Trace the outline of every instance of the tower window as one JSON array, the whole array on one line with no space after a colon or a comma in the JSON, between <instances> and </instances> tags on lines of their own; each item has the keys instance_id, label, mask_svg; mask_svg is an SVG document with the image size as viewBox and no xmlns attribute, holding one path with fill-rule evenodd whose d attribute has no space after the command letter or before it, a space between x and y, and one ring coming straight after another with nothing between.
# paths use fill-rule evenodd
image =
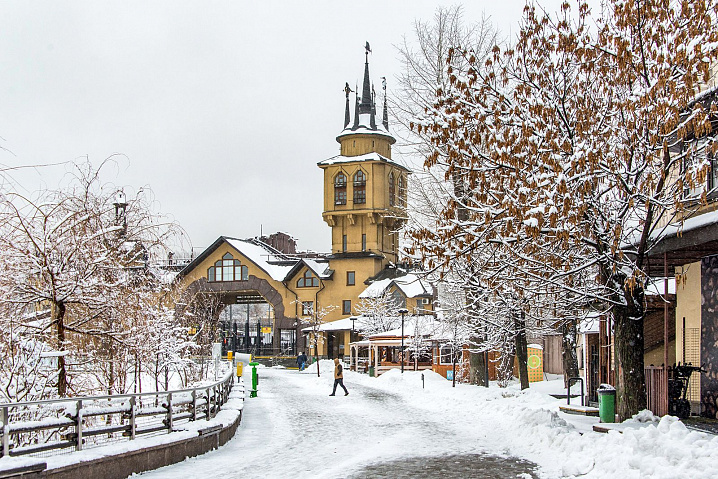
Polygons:
<instances>
[{"instance_id":1,"label":"tower window","mask_svg":"<svg viewBox=\"0 0 718 479\"><path fill-rule=\"evenodd\" d=\"M342 252L346 252L347 250L347 235L343 235L342 238Z\"/></svg>"},{"instance_id":2,"label":"tower window","mask_svg":"<svg viewBox=\"0 0 718 479\"><path fill-rule=\"evenodd\" d=\"M345 314L351 314L351 300L343 300L342 305L342 313Z\"/></svg>"},{"instance_id":3,"label":"tower window","mask_svg":"<svg viewBox=\"0 0 718 479\"><path fill-rule=\"evenodd\" d=\"M313 275L311 271L308 268L303 275L297 282L297 287L319 287L319 281L317 277Z\"/></svg>"},{"instance_id":4,"label":"tower window","mask_svg":"<svg viewBox=\"0 0 718 479\"><path fill-rule=\"evenodd\" d=\"M398 197L399 195L398 202L399 206L406 206L406 190L404 177L403 175L399 175L398 180Z\"/></svg>"},{"instance_id":5,"label":"tower window","mask_svg":"<svg viewBox=\"0 0 718 479\"><path fill-rule=\"evenodd\" d=\"M241 264L239 260L234 259L230 253L226 253L221 260L216 261L208 270L208 274L207 276L209 281L244 281L248 280L248 270L247 266Z\"/></svg>"},{"instance_id":6,"label":"tower window","mask_svg":"<svg viewBox=\"0 0 718 479\"><path fill-rule=\"evenodd\" d=\"M346 189L347 183L347 178L343 173L339 173L334 180L335 196L334 194L335 205L345 205L347 197Z\"/></svg>"},{"instance_id":7,"label":"tower window","mask_svg":"<svg viewBox=\"0 0 718 479\"><path fill-rule=\"evenodd\" d=\"M362 234L362 240L361 238L362 244L362 251L366 251L366 234Z\"/></svg>"},{"instance_id":8,"label":"tower window","mask_svg":"<svg viewBox=\"0 0 718 479\"><path fill-rule=\"evenodd\" d=\"M395 206L396 202L396 196L394 172L390 172L388 180L389 182L388 188L389 190L389 202L390 206Z\"/></svg>"},{"instance_id":9,"label":"tower window","mask_svg":"<svg viewBox=\"0 0 718 479\"><path fill-rule=\"evenodd\" d=\"M365 173L361 169L353 176L353 200L354 204L362 204L366 203L366 177Z\"/></svg>"},{"instance_id":10,"label":"tower window","mask_svg":"<svg viewBox=\"0 0 718 479\"><path fill-rule=\"evenodd\" d=\"M355 285L355 272L353 271L347 271L347 285L350 286Z\"/></svg>"}]
</instances>

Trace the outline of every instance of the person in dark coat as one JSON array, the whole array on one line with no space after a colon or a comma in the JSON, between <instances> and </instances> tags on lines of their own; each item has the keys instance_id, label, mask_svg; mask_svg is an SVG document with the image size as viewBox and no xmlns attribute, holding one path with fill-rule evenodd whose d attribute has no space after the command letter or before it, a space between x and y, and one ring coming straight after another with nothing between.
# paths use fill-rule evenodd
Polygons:
<instances>
[{"instance_id":1,"label":"person in dark coat","mask_svg":"<svg viewBox=\"0 0 718 479\"><path fill-rule=\"evenodd\" d=\"M343 383L343 368L338 358L334 358L335 367L334 378L335 378L333 390L330 396L335 396L337 385L340 385L345 392L345 396L349 394L348 390L346 388Z\"/></svg>"},{"instance_id":2,"label":"person in dark coat","mask_svg":"<svg viewBox=\"0 0 718 479\"><path fill-rule=\"evenodd\" d=\"M299 371L301 371L304 369L304 365L306 361L306 356L303 351L297 356L296 360L298 367Z\"/></svg>"},{"instance_id":3,"label":"person in dark coat","mask_svg":"<svg viewBox=\"0 0 718 479\"><path fill-rule=\"evenodd\" d=\"M301 370L305 369L308 361L308 359L307 355L303 352L302 351L300 358L301 356L301 365L300 370Z\"/></svg>"}]
</instances>

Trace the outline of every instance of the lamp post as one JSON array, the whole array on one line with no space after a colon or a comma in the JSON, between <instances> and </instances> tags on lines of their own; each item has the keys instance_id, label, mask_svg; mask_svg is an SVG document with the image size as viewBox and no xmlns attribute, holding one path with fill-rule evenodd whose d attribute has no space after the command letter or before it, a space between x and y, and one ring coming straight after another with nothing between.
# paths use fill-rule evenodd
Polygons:
<instances>
[{"instance_id":1,"label":"lamp post","mask_svg":"<svg viewBox=\"0 0 718 479\"><path fill-rule=\"evenodd\" d=\"M403 375L404 369L404 316L408 313L408 309L402 309L398 311L401 315L401 372Z\"/></svg>"}]
</instances>

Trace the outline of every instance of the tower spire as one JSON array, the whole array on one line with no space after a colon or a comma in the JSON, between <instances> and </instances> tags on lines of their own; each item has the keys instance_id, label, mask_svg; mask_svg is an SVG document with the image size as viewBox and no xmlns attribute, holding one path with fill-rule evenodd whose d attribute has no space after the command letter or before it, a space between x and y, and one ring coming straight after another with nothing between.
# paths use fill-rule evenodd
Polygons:
<instances>
[{"instance_id":1,"label":"tower spire","mask_svg":"<svg viewBox=\"0 0 718 479\"><path fill-rule=\"evenodd\" d=\"M366 59L365 62L365 68L362 91L361 100L359 111L360 114L370 114L372 109L372 101L371 88L369 76L369 71L368 56L371 51L370 45L366 41L365 50Z\"/></svg>"},{"instance_id":2,"label":"tower spire","mask_svg":"<svg viewBox=\"0 0 718 479\"><path fill-rule=\"evenodd\" d=\"M346 81L344 90L346 95L346 102L345 113L344 128L346 129L350 122L350 113L349 96L352 91L349 86L348 81L347 83Z\"/></svg>"},{"instance_id":3,"label":"tower spire","mask_svg":"<svg viewBox=\"0 0 718 479\"><path fill-rule=\"evenodd\" d=\"M355 86L355 108L354 121L353 125L352 130L357 130L359 127L359 117L360 109L359 96L357 91L359 87Z\"/></svg>"},{"instance_id":4,"label":"tower spire","mask_svg":"<svg viewBox=\"0 0 718 479\"><path fill-rule=\"evenodd\" d=\"M370 127L372 130L376 130L376 111L375 92L373 84L372 86L372 99L371 108L370 123Z\"/></svg>"},{"instance_id":5,"label":"tower spire","mask_svg":"<svg viewBox=\"0 0 718 479\"><path fill-rule=\"evenodd\" d=\"M388 131L389 127L388 116L387 99L386 90L386 77L381 77L382 81L382 87L384 94L383 110L383 114L382 123L385 129Z\"/></svg>"}]
</instances>

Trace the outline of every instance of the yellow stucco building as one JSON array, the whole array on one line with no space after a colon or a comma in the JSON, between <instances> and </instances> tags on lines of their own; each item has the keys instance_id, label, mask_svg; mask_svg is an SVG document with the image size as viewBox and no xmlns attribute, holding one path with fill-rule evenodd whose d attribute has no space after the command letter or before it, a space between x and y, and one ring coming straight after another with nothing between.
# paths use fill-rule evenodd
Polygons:
<instances>
[{"instance_id":1,"label":"yellow stucco building","mask_svg":"<svg viewBox=\"0 0 718 479\"><path fill-rule=\"evenodd\" d=\"M395 139L390 133L385 94L381 118L377 114L375 95L370 80L367 50L361 95L346 88L345 123L336 140L340 145L340 154L317 163L324 173L324 201L322 217L331 229L332 249L330 254L308 254L294 251L293 240L282 233L265 238L241 239L221 236L178 274L177 280L184 292L180 308L200 302L210 305L211 313L217 315L230 304L269 304L268 312L260 318L249 320L250 307L240 327L229 331L239 348L265 355L293 355L302 350L308 352L302 330L317 316L336 324L337 328L326 328L318 348L319 356L338 357L349 351L349 341L353 340L349 318L356 315L361 293L374 281L400 276L409 270L400 263L398 249L399 231L406 220L406 201L409 170L391 159ZM435 294L432 287L412 288L413 298L403 297L404 305L422 305L424 310L431 310ZM355 98L352 116L350 100L351 92Z\"/></svg>"}]
</instances>

